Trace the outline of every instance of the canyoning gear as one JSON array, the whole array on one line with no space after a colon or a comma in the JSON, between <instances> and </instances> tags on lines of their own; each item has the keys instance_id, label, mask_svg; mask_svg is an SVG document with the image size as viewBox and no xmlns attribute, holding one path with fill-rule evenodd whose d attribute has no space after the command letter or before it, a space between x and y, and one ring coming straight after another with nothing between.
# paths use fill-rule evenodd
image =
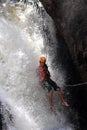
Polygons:
<instances>
[{"instance_id":1,"label":"canyoning gear","mask_svg":"<svg viewBox=\"0 0 87 130\"><path fill-rule=\"evenodd\" d=\"M43 55L41 58L40 56L39 62L45 63L46 61L46 59Z\"/></svg>"}]
</instances>

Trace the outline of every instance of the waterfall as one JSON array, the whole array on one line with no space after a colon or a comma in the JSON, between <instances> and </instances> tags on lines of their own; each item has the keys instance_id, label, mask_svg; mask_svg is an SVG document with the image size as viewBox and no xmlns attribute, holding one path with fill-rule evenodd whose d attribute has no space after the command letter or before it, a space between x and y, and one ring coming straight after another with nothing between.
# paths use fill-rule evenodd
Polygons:
<instances>
[{"instance_id":1,"label":"waterfall","mask_svg":"<svg viewBox=\"0 0 87 130\"><path fill-rule=\"evenodd\" d=\"M53 78L58 77L57 83L61 86L63 86L64 80L64 74L60 73L60 71L56 68L52 71L51 66L51 59L55 53L56 46L48 46L47 44L47 50L45 51L46 47L45 41L43 37L42 31L40 30L42 27L43 20L36 11L34 7L32 5L18 4L8 3L10 4L4 5L6 6L1 5L0 10L0 97L3 119L4 123L2 124L6 124L6 129L3 125L3 129L10 130L73 130L73 125L68 122L66 117L64 113L64 109L60 101L55 92L54 93L54 102L56 110L56 114L52 113L49 108L49 103L45 92L41 87L38 82L38 79L36 73L36 68L38 65L38 60L41 55L43 55L47 56L47 61L50 66L49 67L49 68L53 75ZM55 41L54 29L52 25L51 29L50 26L53 24L51 18L47 15L46 21L47 19L51 25L49 26L50 30L50 35L52 35L51 39ZM52 53L49 53L51 54L45 52L47 51Z\"/></svg>"}]
</instances>

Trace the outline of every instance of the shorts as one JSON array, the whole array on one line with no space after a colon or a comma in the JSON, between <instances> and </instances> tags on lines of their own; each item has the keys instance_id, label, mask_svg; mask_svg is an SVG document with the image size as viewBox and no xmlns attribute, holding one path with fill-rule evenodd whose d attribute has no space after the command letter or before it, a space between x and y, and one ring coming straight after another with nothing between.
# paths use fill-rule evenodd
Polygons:
<instances>
[{"instance_id":1,"label":"shorts","mask_svg":"<svg viewBox=\"0 0 87 130\"><path fill-rule=\"evenodd\" d=\"M53 89L52 88L56 91L59 87L58 86L52 79L49 78L45 80L43 84L43 86L46 90L47 88L48 93L49 92Z\"/></svg>"}]
</instances>

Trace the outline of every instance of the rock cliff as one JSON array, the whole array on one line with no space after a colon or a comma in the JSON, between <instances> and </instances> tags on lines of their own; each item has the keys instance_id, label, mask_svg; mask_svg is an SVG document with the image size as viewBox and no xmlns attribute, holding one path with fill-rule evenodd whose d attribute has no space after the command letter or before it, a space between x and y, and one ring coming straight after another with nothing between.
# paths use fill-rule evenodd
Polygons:
<instances>
[{"instance_id":1,"label":"rock cliff","mask_svg":"<svg viewBox=\"0 0 87 130\"><path fill-rule=\"evenodd\" d=\"M77 1L69 0L40 0L44 6L44 7L49 15L51 16L54 21L57 28L57 32L58 38L64 39L67 44L70 54L73 60L73 61L77 67L78 71L80 72L80 76L81 76L83 82L87 81L87 16L86 18L87 12L87 1L85 0L75 0Z\"/></svg>"},{"instance_id":2,"label":"rock cliff","mask_svg":"<svg viewBox=\"0 0 87 130\"><path fill-rule=\"evenodd\" d=\"M59 44L64 44L67 49L68 52L69 50L69 53L66 53L70 55L68 59L71 57L71 67L69 64L70 69L69 72L73 75L73 79L76 78L74 79L78 82L86 82L87 80L87 0L48 0L40 0L42 3L47 12L52 18L53 19L57 30L56 29L58 41L61 43ZM73 106L79 113L79 118L80 126L81 130L87 130L87 100L86 102L87 94L87 85L84 85L80 86L70 87L69 90L71 93L73 100L72 99L73 105ZM74 83L73 80L72 82ZM68 64L67 62L66 64Z\"/></svg>"}]
</instances>

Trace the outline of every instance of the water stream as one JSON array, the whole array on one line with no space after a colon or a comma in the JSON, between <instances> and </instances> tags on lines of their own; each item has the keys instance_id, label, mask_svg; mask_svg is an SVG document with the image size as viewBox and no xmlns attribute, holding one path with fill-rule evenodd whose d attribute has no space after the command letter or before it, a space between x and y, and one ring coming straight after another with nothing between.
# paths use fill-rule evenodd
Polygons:
<instances>
[{"instance_id":1,"label":"water stream","mask_svg":"<svg viewBox=\"0 0 87 130\"><path fill-rule=\"evenodd\" d=\"M57 83L62 87L64 83L64 74L62 73L56 67L53 72L51 68L51 63L54 53L56 46L50 46L47 50L50 50L52 55L49 54L45 52L46 46L45 41L43 37L42 31L40 30L42 27L43 20L36 11L34 7L32 5L28 5L20 3L15 3L17 4L12 3L6 4L5 3L0 6L0 99L2 103L2 112L5 124L6 124L6 129L3 125L3 129L12 130L73 130L73 126L67 121L67 117L64 114L64 109L60 101L55 92L54 93L54 101L56 112L56 114L52 113L49 108L49 105L47 97L45 91L39 86L38 79L36 75L36 67L38 66L38 62L39 56L43 55L47 56L47 60L49 67L54 79L59 76ZM49 22L49 27L50 33L52 36L51 38L54 42L55 40L54 28L51 25L53 24L51 19L47 14L47 18L46 18Z\"/></svg>"}]
</instances>

